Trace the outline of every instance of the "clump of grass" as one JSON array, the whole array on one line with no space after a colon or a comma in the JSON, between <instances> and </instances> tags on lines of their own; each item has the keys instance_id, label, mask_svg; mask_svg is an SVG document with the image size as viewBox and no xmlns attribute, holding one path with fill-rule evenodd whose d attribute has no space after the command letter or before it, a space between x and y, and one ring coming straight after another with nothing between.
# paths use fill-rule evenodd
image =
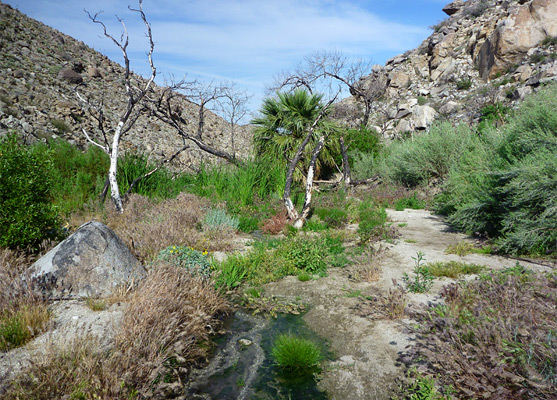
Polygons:
<instances>
[{"instance_id":1,"label":"clump of grass","mask_svg":"<svg viewBox=\"0 0 557 400\"><path fill-rule=\"evenodd\" d=\"M407 302L406 290L401 286L393 278L393 287L390 288L386 297L383 301L383 308L388 318L394 320L403 318L405 314L405 310Z\"/></svg>"},{"instance_id":2,"label":"clump of grass","mask_svg":"<svg viewBox=\"0 0 557 400\"><path fill-rule=\"evenodd\" d=\"M388 230L385 225L387 221L387 215L384 208L369 202L364 202L359 205L358 213L359 217L358 233L360 237L360 241L364 244L372 241L386 238L388 235Z\"/></svg>"},{"instance_id":3,"label":"clump of grass","mask_svg":"<svg viewBox=\"0 0 557 400\"><path fill-rule=\"evenodd\" d=\"M0 248L0 351L5 351L23 345L47 329L50 316L47 305L40 294L34 292L32 287L20 278L35 259L20 251Z\"/></svg>"},{"instance_id":4,"label":"clump of grass","mask_svg":"<svg viewBox=\"0 0 557 400\"><path fill-rule=\"evenodd\" d=\"M90 308L93 311L103 311L107 308L107 304L105 300L104 299L94 298L87 298L85 302L86 306Z\"/></svg>"},{"instance_id":5,"label":"clump of grass","mask_svg":"<svg viewBox=\"0 0 557 400\"><path fill-rule=\"evenodd\" d=\"M128 308L124 316L121 329L116 338L116 347L121 352L119 362L124 372L119 375L125 378L125 384L140 390L150 390L154 378L170 380L178 380L180 375L180 367L187 367L197 360L206 356L207 349L197 345L209 338L210 331L220 324L221 316L229 311L227 301L217 293L210 281L192 275L182 268L163 264L159 264L154 270L141 284L131 297ZM167 364L168 360L175 360Z\"/></svg>"},{"instance_id":6,"label":"clump of grass","mask_svg":"<svg viewBox=\"0 0 557 400\"><path fill-rule=\"evenodd\" d=\"M244 263L238 262L238 259L232 258L228 258L221 263L211 268L215 270L214 278L217 289L221 290L231 290L241 285L245 279L248 272Z\"/></svg>"},{"instance_id":7,"label":"clump of grass","mask_svg":"<svg viewBox=\"0 0 557 400\"><path fill-rule=\"evenodd\" d=\"M472 264L455 261L448 261L444 262L439 262L429 263L425 265L430 274L436 277L442 277L457 278L463 275L474 274L478 274L484 270L485 270L485 266L480 265L476 264Z\"/></svg>"},{"instance_id":8,"label":"clump of grass","mask_svg":"<svg viewBox=\"0 0 557 400\"><path fill-rule=\"evenodd\" d=\"M468 241L462 241L455 243L448 246L447 247L445 251L446 254L456 254L462 257L468 254L473 253L475 252L475 248L474 244Z\"/></svg>"},{"instance_id":9,"label":"clump of grass","mask_svg":"<svg viewBox=\"0 0 557 400\"><path fill-rule=\"evenodd\" d=\"M467 90L471 88L472 84L472 80L469 78L464 78L464 79L457 81L456 84L458 90Z\"/></svg>"},{"instance_id":10,"label":"clump of grass","mask_svg":"<svg viewBox=\"0 0 557 400\"><path fill-rule=\"evenodd\" d=\"M310 340L286 334L282 334L276 338L271 352L272 356L280 367L288 371L303 374L312 373L318 371L319 362L323 359L319 347Z\"/></svg>"},{"instance_id":11,"label":"clump of grass","mask_svg":"<svg viewBox=\"0 0 557 400\"><path fill-rule=\"evenodd\" d=\"M306 272L301 272L303 273L298 274L298 280L302 282L304 282L308 281L312 279L312 276L310 274Z\"/></svg>"}]
</instances>

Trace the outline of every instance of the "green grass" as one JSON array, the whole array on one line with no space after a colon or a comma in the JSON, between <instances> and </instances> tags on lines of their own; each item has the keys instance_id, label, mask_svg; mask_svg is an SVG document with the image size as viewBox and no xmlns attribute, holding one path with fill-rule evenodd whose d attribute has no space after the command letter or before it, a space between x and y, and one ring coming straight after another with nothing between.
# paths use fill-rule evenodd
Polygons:
<instances>
[{"instance_id":1,"label":"green grass","mask_svg":"<svg viewBox=\"0 0 557 400\"><path fill-rule=\"evenodd\" d=\"M271 351L272 356L277 364L282 368L290 372L294 372L302 374L310 373L318 371L319 364L323 357L322 356L318 346L310 340L286 334L282 334L275 339L273 347Z\"/></svg>"},{"instance_id":2,"label":"green grass","mask_svg":"<svg viewBox=\"0 0 557 400\"><path fill-rule=\"evenodd\" d=\"M447 261L441 262L427 263L425 266L430 274L436 277L442 277L457 278L463 275L473 274L477 274L485 270L486 267L482 265L472 264L455 261Z\"/></svg>"},{"instance_id":3,"label":"green grass","mask_svg":"<svg viewBox=\"0 0 557 400\"><path fill-rule=\"evenodd\" d=\"M394 206L396 211L402 211L406 209L424 209L426 206L426 202L423 200L417 198L417 194L413 192L413 195L409 197L405 197L397 199Z\"/></svg>"}]
</instances>

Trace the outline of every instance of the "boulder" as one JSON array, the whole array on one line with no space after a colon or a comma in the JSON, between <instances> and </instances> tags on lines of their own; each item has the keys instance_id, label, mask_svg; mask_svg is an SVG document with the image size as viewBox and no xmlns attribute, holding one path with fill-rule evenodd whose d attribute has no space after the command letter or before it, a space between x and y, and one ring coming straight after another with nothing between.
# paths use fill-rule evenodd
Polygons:
<instances>
[{"instance_id":1,"label":"boulder","mask_svg":"<svg viewBox=\"0 0 557 400\"><path fill-rule=\"evenodd\" d=\"M61 69L58 75L58 78L64 80L68 81L69 83L78 84L82 83L84 81L83 80L82 76L78 73L71 69Z\"/></svg>"},{"instance_id":2,"label":"boulder","mask_svg":"<svg viewBox=\"0 0 557 400\"><path fill-rule=\"evenodd\" d=\"M403 89L408 87L410 83L410 80L409 76L405 73L401 71L395 71L389 76L390 82L390 86L395 88L399 88Z\"/></svg>"},{"instance_id":3,"label":"boulder","mask_svg":"<svg viewBox=\"0 0 557 400\"><path fill-rule=\"evenodd\" d=\"M90 66L87 71L88 76L91 78L102 78L102 75L99 69L95 67Z\"/></svg>"},{"instance_id":4,"label":"boulder","mask_svg":"<svg viewBox=\"0 0 557 400\"><path fill-rule=\"evenodd\" d=\"M462 0L457 0L452 2L445 6L442 10L444 12L448 15L450 16L454 14L460 10L464 5L464 1Z\"/></svg>"},{"instance_id":5,"label":"boulder","mask_svg":"<svg viewBox=\"0 0 557 400\"><path fill-rule=\"evenodd\" d=\"M508 18L499 23L495 30L483 45L476 61L483 79L492 78L496 74L504 71L512 64L519 61L529 50L537 45L547 36L557 36L557 2L553 0L534 0L522 5L517 5L510 13Z\"/></svg>"},{"instance_id":6,"label":"boulder","mask_svg":"<svg viewBox=\"0 0 557 400\"><path fill-rule=\"evenodd\" d=\"M77 231L54 248L30 267L30 276L35 285L48 297L101 297L110 295L116 287L138 281L146 275L145 269L113 231L105 225L95 221L83 224Z\"/></svg>"},{"instance_id":7,"label":"boulder","mask_svg":"<svg viewBox=\"0 0 557 400\"><path fill-rule=\"evenodd\" d=\"M427 105L422 106L416 106L413 113L414 127L418 130L424 130L428 128L434 121L437 113L433 108Z\"/></svg>"}]
</instances>

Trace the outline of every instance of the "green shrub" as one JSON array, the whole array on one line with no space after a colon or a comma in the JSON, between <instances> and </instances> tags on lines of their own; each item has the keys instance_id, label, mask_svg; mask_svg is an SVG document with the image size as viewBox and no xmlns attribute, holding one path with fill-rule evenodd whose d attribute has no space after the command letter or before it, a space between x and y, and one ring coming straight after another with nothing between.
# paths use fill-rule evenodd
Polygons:
<instances>
[{"instance_id":1,"label":"green shrub","mask_svg":"<svg viewBox=\"0 0 557 400\"><path fill-rule=\"evenodd\" d=\"M238 216L238 230L245 233L250 233L258 229L259 229L259 223L260 223L259 219L255 217L251 217L243 215Z\"/></svg>"},{"instance_id":2,"label":"green shrub","mask_svg":"<svg viewBox=\"0 0 557 400\"><path fill-rule=\"evenodd\" d=\"M495 239L495 243L503 252L521 254L545 254L557 252L557 117L554 111L557 106L557 85L553 85L528 98L502 128L485 132L474 151L465 152L458 163L453 166L443 194L438 200L438 210L449 215L449 222L458 229L471 233L481 233Z\"/></svg>"},{"instance_id":3,"label":"green shrub","mask_svg":"<svg viewBox=\"0 0 557 400\"><path fill-rule=\"evenodd\" d=\"M412 141L393 142L387 149L378 166L379 174L393 183L409 187L414 187L436 180L445 180L453 164L458 161L463 152L470 151L475 148L478 138L465 124L454 127L448 122L434 124L429 132L418 136Z\"/></svg>"},{"instance_id":4,"label":"green shrub","mask_svg":"<svg viewBox=\"0 0 557 400\"><path fill-rule=\"evenodd\" d=\"M318 346L310 340L285 334L281 334L276 338L271 353L277 364L282 368L289 371L303 374L317 372L319 363L323 358Z\"/></svg>"},{"instance_id":5,"label":"green shrub","mask_svg":"<svg viewBox=\"0 0 557 400\"><path fill-rule=\"evenodd\" d=\"M169 246L159 252L157 259L171 263L171 264L185 268L193 274L199 274L205 277L209 277L212 272L212 267L207 252L201 252L185 246Z\"/></svg>"},{"instance_id":6,"label":"green shrub","mask_svg":"<svg viewBox=\"0 0 557 400\"><path fill-rule=\"evenodd\" d=\"M0 246L13 248L20 247L28 247L36 249L40 242L45 239L53 239L59 237L61 233L59 228L60 222L56 208L51 204L52 165L51 155L49 151L39 151L34 147L26 147L17 143L16 135L12 135L0 141L0 207L2 211L0 215Z\"/></svg>"},{"instance_id":7,"label":"green shrub","mask_svg":"<svg viewBox=\"0 0 557 400\"><path fill-rule=\"evenodd\" d=\"M228 258L216 267L215 268L216 272L215 281L216 288L222 291L237 288L245 279L248 272L245 264L237 262L239 260L232 258Z\"/></svg>"},{"instance_id":8,"label":"green shrub","mask_svg":"<svg viewBox=\"0 0 557 400\"><path fill-rule=\"evenodd\" d=\"M313 212L323 221L331 228L340 228L346 225L348 221L348 215L347 211L337 208L318 208L316 207Z\"/></svg>"},{"instance_id":9,"label":"green shrub","mask_svg":"<svg viewBox=\"0 0 557 400\"><path fill-rule=\"evenodd\" d=\"M302 282L305 282L311 280L311 276L310 274L306 272L303 272L298 275L298 280Z\"/></svg>"},{"instance_id":10,"label":"green shrub","mask_svg":"<svg viewBox=\"0 0 557 400\"><path fill-rule=\"evenodd\" d=\"M415 261L415 265L413 270L414 276L413 280L407 273L403 274L402 280L406 285L408 290L413 293L425 293L429 291L433 284L434 277L429 271L427 267L422 264L424 260L424 255L422 252L418 252L416 257L411 257Z\"/></svg>"},{"instance_id":11,"label":"green shrub","mask_svg":"<svg viewBox=\"0 0 557 400\"><path fill-rule=\"evenodd\" d=\"M311 273L318 273L326 269L328 252L326 246L326 244L323 239L304 235L299 235L284 243L278 250L281 256L287 261L292 263L295 268Z\"/></svg>"}]
</instances>

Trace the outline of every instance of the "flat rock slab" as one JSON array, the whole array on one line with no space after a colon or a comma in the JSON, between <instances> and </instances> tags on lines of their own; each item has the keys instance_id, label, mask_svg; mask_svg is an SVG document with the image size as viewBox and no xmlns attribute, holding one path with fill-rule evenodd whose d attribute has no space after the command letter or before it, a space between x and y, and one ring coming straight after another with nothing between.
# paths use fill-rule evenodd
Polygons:
<instances>
[{"instance_id":1,"label":"flat rock slab","mask_svg":"<svg viewBox=\"0 0 557 400\"><path fill-rule=\"evenodd\" d=\"M54 248L30 267L30 275L32 280L45 295L50 298L63 297L79 298L90 297L102 297L109 296L117 286L126 285L139 280L146 276L146 270L113 231L105 225L94 220L79 227L77 231Z\"/></svg>"}]
</instances>

